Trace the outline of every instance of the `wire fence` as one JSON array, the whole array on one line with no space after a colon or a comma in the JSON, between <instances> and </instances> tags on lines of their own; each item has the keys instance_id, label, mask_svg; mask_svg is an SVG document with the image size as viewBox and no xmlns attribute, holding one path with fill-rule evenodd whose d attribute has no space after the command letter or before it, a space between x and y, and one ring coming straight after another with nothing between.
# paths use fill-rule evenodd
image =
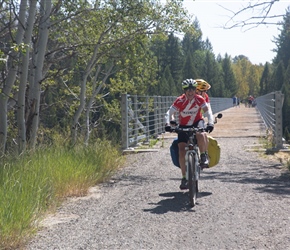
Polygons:
<instances>
[{"instance_id":1,"label":"wire fence","mask_svg":"<svg viewBox=\"0 0 290 250\"><path fill-rule=\"evenodd\" d=\"M123 94L121 99L122 119L122 148L125 149L136 146L140 142L147 142L151 139L157 137L164 132L165 120L165 114L176 98L176 96L142 96ZM221 111L232 107L232 98L211 98L211 106L214 114ZM177 116L176 118L177 122L178 120Z\"/></svg>"},{"instance_id":2,"label":"wire fence","mask_svg":"<svg viewBox=\"0 0 290 250\"><path fill-rule=\"evenodd\" d=\"M164 132L165 118L165 114L176 98L176 96L142 96L123 94L121 99L122 119L122 148L125 149L136 146L140 142L149 142L150 139L157 137ZM273 139L274 147L278 149L283 149L282 116L282 111L284 96L280 91L275 92L256 98L256 107L259 111L267 129L273 133ZM232 107L233 103L231 98L219 98L211 97L210 101L213 114L217 113ZM176 119L178 121L177 116Z\"/></svg>"},{"instance_id":3,"label":"wire fence","mask_svg":"<svg viewBox=\"0 0 290 250\"><path fill-rule=\"evenodd\" d=\"M281 91L275 91L277 92L272 92L263 96L256 98L257 108L259 111L263 120L265 125L270 133L273 134L273 138L274 148L278 149L282 149L283 147L283 139L282 116L282 111L284 99L284 96Z\"/></svg>"}]
</instances>

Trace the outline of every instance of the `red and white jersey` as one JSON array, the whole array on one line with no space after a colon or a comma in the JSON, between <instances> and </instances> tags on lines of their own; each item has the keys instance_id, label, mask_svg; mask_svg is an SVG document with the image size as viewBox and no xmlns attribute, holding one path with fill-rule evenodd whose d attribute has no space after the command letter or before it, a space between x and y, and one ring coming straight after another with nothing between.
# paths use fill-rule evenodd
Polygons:
<instances>
[{"instance_id":1,"label":"red and white jersey","mask_svg":"<svg viewBox=\"0 0 290 250\"><path fill-rule=\"evenodd\" d=\"M185 94L183 94L176 99L172 106L172 108L179 112L179 124L183 126L190 126L194 124L196 122L202 119L201 109L208 105L207 104L205 100L202 96L198 95L194 96L193 100L189 101Z\"/></svg>"},{"instance_id":2,"label":"red and white jersey","mask_svg":"<svg viewBox=\"0 0 290 250\"><path fill-rule=\"evenodd\" d=\"M210 103L209 97L207 93L204 93L204 98L207 103Z\"/></svg>"}]
</instances>

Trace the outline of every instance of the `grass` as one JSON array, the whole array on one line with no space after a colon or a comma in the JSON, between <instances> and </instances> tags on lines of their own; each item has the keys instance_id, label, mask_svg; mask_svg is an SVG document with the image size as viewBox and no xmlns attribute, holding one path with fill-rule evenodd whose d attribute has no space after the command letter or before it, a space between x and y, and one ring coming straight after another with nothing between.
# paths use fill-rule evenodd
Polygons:
<instances>
[{"instance_id":1,"label":"grass","mask_svg":"<svg viewBox=\"0 0 290 250\"><path fill-rule=\"evenodd\" d=\"M273 138L270 136L266 137L261 137L259 140L259 141L264 149L266 150L266 154L265 156L273 155L274 157L280 161L280 163L288 169L289 172L290 170L290 151L281 151L277 150L278 151L272 150L274 147ZM289 150L289 144L287 148ZM270 134L271 136L271 133L268 133L268 135Z\"/></svg>"},{"instance_id":2,"label":"grass","mask_svg":"<svg viewBox=\"0 0 290 250\"><path fill-rule=\"evenodd\" d=\"M14 249L24 244L26 240L36 232L40 219L44 216L46 212L54 210L62 201L65 197L74 196L82 196L86 194L89 187L93 186L109 178L122 163L122 156L118 149L113 147L108 141L98 141L95 145L70 149L63 147L52 147L39 149L32 154L26 153L19 157L7 157L2 160L0 171L0 183L1 187L0 192L0 249Z\"/></svg>"}]
</instances>

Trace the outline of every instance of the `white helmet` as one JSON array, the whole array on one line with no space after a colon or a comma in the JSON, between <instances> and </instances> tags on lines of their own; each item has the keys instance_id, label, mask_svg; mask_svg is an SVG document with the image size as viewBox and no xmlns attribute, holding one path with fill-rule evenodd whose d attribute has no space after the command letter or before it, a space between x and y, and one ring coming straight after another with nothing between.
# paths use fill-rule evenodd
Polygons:
<instances>
[{"instance_id":1,"label":"white helmet","mask_svg":"<svg viewBox=\"0 0 290 250\"><path fill-rule=\"evenodd\" d=\"M182 88L184 89L191 88L195 88L199 85L198 84L194 79L187 79L182 82Z\"/></svg>"}]
</instances>

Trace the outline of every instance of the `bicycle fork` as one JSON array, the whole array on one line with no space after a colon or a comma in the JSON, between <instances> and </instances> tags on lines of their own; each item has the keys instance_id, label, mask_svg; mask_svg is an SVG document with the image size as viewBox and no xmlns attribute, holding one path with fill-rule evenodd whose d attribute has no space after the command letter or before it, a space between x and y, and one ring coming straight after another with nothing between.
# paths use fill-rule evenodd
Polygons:
<instances>
[{"instance_id":1,"label":"bicycle fork","mask_svg":"<svg viewBox=\"0 0 290 250\"><path fill-rule=\"evenodd\" d=\"M189 159L188 155L191 154L193 155L193 159L195 159L195 170L193 174L195 175L195 179L198 180L199 180L199 176L200 174L198 168L199 161L198 157L198 153L194 149L190 149L190 147L191 145L185 147L186 151L185 159L186 167L186 178L188 181L188 170L189 166L187 165L189 165L188 161Z\"/></svg>"}]
</instances>

